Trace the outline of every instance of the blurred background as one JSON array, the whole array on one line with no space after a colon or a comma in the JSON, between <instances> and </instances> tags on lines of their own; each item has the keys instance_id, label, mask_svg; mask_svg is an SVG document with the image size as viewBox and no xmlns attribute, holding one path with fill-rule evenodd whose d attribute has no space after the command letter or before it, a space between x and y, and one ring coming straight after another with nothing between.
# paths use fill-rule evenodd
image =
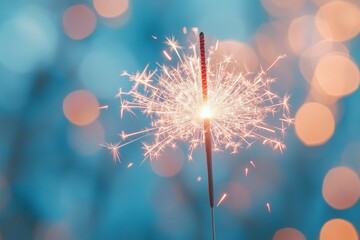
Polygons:
<instances>
[{"instance_id":1,"label":"blurred background","mask_svg":"<svg viewBox=\"0 0 360 240\"><path fill-rule=\"evenodd\" d=\"M215 197L217 201L226 196L215 210L217 239L292 240L357 240L360 229L360 179L360 94L359 90L360 38L360 4L358 0L280 0L180 1L158 0L149 1L131 0L27 0L1 0L0 5L0 239L210 239L211 227L207 188L204 149L198 149L194 154L194 161L188 163L186 144L179 144L179 148L167 150L158 161L147 161L140 166L143 159L140 141L120 149L121 163L113 163L111 154L101 143L115 143L120 140L118 133L138 130L148 125L150 121L142 116L134 118L127 114L120 120L118 99L114 98L119 89L128 89L132 86L128 78L120 76L123 71L131 73L142 70L150 62L149 69L156 69L156 62L163 63L169 61L163 54L165 36L174 36L183 46L188 46L194 27L205 32L208 44L215 44L217 39L225 54L232 55L252 72L268 66L280 55L287 54L268 74L278 80L275 90L282 95L289 92L295 126L289 129L285 142L288 148L282 154L260 144L234 155L218 152L214 157Z\"/></svg>"}]
</instances>

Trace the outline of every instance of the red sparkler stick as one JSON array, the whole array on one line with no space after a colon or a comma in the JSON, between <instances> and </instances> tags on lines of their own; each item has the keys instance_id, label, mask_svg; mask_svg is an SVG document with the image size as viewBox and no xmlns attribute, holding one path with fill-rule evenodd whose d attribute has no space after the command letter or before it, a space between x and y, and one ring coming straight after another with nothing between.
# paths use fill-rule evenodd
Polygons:
<instances>
[{"instance_id":1,"label":"red sparkler stick","mask_svg":"<svg viewBox=\"0 0 360 240\"><path fill-rule=\"evenodd\" d=\"M208 184L209 199L210 203L212 219L212 236L215 240L215 236L214 213L214 188L213 183L212 160L212 150L211 133L211 129L210 122L209 118L204 118L204 136L206 155L207 164ZM202 87L202 91L203 101L206 105L208 101L207 78L206 71L205 44L205 38L203 32L199 33L200 43L200 53L201 67Z\"/></svg>"}]
</instances>

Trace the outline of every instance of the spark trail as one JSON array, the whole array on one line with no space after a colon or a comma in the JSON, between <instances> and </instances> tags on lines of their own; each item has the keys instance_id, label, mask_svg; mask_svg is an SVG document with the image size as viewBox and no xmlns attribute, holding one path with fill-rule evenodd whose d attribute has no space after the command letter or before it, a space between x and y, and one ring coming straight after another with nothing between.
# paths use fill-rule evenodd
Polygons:
<instances>
[{"instance_id":1,"label":"spark trail","mask_svg":"<svg viewBox=\"0 0 360 240\"><path fill-rule=\"evenodd\" d=\"M283 140L287 129L294 120L290 117L289 96L281 97L270 89L275 80L265 74L282 56L277 59L265 71L261 69L258 73L240 72L235 69L236 62L229 56L225 56L221 60L213 58L213 54L217 51L219 43L207 50L209 55L205 56L204 36L201 32L199 36L200 50L196 43L191 45L188 52L173 38L166 37L166 44L169 49L162 52L169 61L172 61L172 65L158 64L158 68L154 70L148 70L148 64L143 71L134 74L124 73L133 83L132 89L126 93L120 89L117 96L120 100L121 118L125 112L135 115L139 111L149 117L151 122L147 128L127 134L122 131L121 136L125 144L107 147L112 151L148 136L154 136L151 143L143 142L144 154L144 161L148 158L153 159L158 158L167 147L174 147L180 141L190 144L188 158L192 161L192 153L200 146L205 145L208 174L208 182L210 206L212 210L212 219L214 219L214 198L212 168L212 152L229 149L234 155L241 148L251 147L254 142L259 141L263 144L269 145L275 150L283 151L285 147ZM118 159L118 155L113 152L114 159ZM214 226L213 228L213 237L215 237Z\"/></svg>"},{"instance_id":2,"label":"spark trail","mask_svg":"<svg viewBox=\"0 0 360 240\"><path fill-rule=\"evenodd\" d=\"M120 89L117 96L120 100L121 116L128 112L133 115L137 115L139 111L151 119L149 127L136 132L127 133L122 132L121 137L124 142L121 146L148 136L154 136L151 143L144 142L144 160L148 158L153 159L159 157L166 147L173 146L181 141L189 144L189 152L188 157L191 161L193 151L205 143L205 134L211 131L212 150L216 152L230 149L231 153L237 153L239 149L251 147L254 142L259 141L265 145L269 145L275 150L283 151L286 146L283 142L286 128L292 124L293 120L289 113L288 96L281 97L271 90L271 86L276 80L265 75L266 71L262 70L258 73L242 73L230 68L234 62L229 56L225 56L223 60L211 59L216 47L211 47L206 60L207 97L201 94L204 90L202 80L201 61L197 52L198 46L194 44L190 46L190 53L186 52L174 38L166 38L166 43L169 47L169 54L175 55L178 59L176 65L158 65L158 69L148 71L149 65L142 71L134 74L124 73L133 83L132 89L127 92ZM204 131L204 119L211 121L210 131Z\"/></svg>"}]
</instances>

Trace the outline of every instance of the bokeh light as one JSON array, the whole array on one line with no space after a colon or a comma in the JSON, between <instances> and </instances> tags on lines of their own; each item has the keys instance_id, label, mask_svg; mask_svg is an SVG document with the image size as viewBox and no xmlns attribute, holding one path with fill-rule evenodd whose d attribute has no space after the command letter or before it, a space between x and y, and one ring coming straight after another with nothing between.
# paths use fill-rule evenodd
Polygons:
<instances>
[{"instance_id":1,"label":"bokeh light","mask_svg":"<svg viewBox=\"0 0 360 240\"><path fill-rule=\"evenodd\" d=\"M261 0L261 2L264 7L267 11L267 12L273 16L278 17L293 16L299 13L304 6L306 2L306 0Z\"/></svg>"},{"instance_id":2,"label":"bokeh light","mask_svg":"<svg viewBox=\"0 0 360 240\"><path fill-rule=\"evenodd\" d=\"M269 35L265 33L261 33L261 32L257 34L256 33L255 40L257 47L258 50L263 59L268 63L275 61L273 60L275 59L282 54L276 44L273 38Z\"/></svg>"},{"instance_id":3,"label":"bokeh light","mask_svg":"<svg viewBox=\"0 0 360 240\"><path fill-rule=\"evenodd\" d=\"M258 60L256 54L252 48L247 44L232 40L228 40L226 41L222 41L218 43L218 49L214 53L213 58L218 60L223 59L225 55L234 59L235 63L230 63L228 66L229 69L234 69L239 72L254 72L259 68Z\"/></svg>"},{"instance_id":4,"label":"bokeh light","mask_svg":"<svg viewBox=\"0 0 360 240\"><path fill-rule=\"evenodd\" d=\"M20 73L29 73L41 67L49 65L52 61L57 46L58 34L54 23L46 10L40 7L30 6L32 7L26 7L17 12L12 18L8 19L0 24L0 64L2 64L11 70Z\"/></svg>"},{"instance_id":5,"label":"bokeh light","mask_svg":"<svg viewBox=\"0 0 360 240\"><path fill-rule=\"evenodd\" d=\"M104 99L113 99L117 92L120 87L125 88L131 84L127 81L120 81L122 80L120 76L125 66L132 66L134 63L134 59L132 55L125 49L119 49L119 55L117 55L115 51L103 50L100 49L95 51L90 52L86 55L81 63L77 73L79 78L83 84L85 88L93 93L98 97Z\"/></svg>"},{"instance_id":6,"label":"bokeh light","mask_svg":"<svg viewBox=\"0 0 360 240\"><path fill-rule=\"evenodd\" d=\"M44 234L44 240L60 240L73 239L73 237L71 234L71 230L67 223L59 222L61 223L56 223L50 226L49 227Z\"/></svg>"},{"instance_id":7,"label":"bokeh light","mask_svg":"<svg viewBox=\"0 0 360 240\"><path fill-rule=\"evenodd\" d=\"M100 16L107 18L112 18L117 17L121 15L126 12L129 6L129 0L93 0L93 3L94 7Z\"/></svg>"},{"instance_id":8,"label":"bokeh light","mask_svg":"<svg viewBox=\"0 0 360 240\"><path fill-rule=\"evenodd\" d=\"M273 237L273 240L306 240L306 239L303 233L298 230L294 228L287 228L289 227L280 229L277 231L276 232Z\"/></svg>"},{"instance_id":9,"label":"bokeh light","mask_svg":"<svg viewBox=\"0 0 360 240\"><path fill-rule=\"evenodd\" d=\"M63 110L66 117L69 121L76 125L80 125L81 126L89 124L96 120L99 115L99 104L97 99L94 95L87 91L83 90L79 90L71 93L66 96L63 102Z\"/></svg>"},{"instance_id":10,"label":"bokeh light","mask_svg":"<svg viewBox=\"0 0 360 240\"><path fill-rule=\"evenodd\" d=\"M306 15L295 19L290 24L288 32L288 38L289 44L294 53L299 55L308 47L322 40L323 38L316 28L315 23L315 17L310 15ZM327 31L330 31L329 27ZM326 29L323 30L326 31Z\"/></svg>"},{"instance_id":11,"label":"bokeh light","mask_svg":"<svg viewBox=\"0 0 360 240\"><path fill-rule=\"evenodd\" d=\"M319 7L332 1L335 1L333 0L312 0L312 1L315 5ZM358 1L358 0L342 0L345 1L350 2L356 4L360 3Z\"/></svg>"},{"instance_id":12,"label":"bokeh light","mask_svg":"<svg viewBox=\"0 0 360 240\"><path fill-rule=\"evenodd\" d=\"M326 175L323 182L322 191L323 196L326 202L331 206L336 209L345 209L350 207L354 205L358 200L360 196L360 181L359 177L356 172L351 169L347 167L337 167L330 170Z\"/></svg>"},{"instance_id":13,"label":"bokeh light","mask_svg":"<svg viewBox=\"0 0 360 240\"><path fill-rule=\"evenodd\" d=\"M280 95L289 94L290 118L283 120L296 122L284 133L286 149L281 153L265 146L250 142L251 147L238 149L238 153L229 155L231 151L214 151L213 158L215 193L215 206L226 192L226 197L215 211L217 239L328 240L359 240L360 184L360 87L359 65L360 57L360 0L341 0L175 1L158 0L148 1L115 0L61 1L30 0L25 1L1 1L0 8L0 218L0 239L116 239L120 237L126 239L210 239L210 218L206 166L204 148L194 151L193 161L187 162L187 143L177 142L174 150L171 146L157 159L143 161L142 142L150 144L154 139L148 135L129 136L128 140L135 142L117 149L124 141L120 135L151 127L154 120L141 116L141 108L120 118L119 102L128 101L130 97L114 98L120 92L130 91L133 83L126 75L141 71L149 64L146 73L159 68L163 64L176 66L179 62L174 51L170 51L164 43L166 37L174 37L187 53L193 54L189 44L193 43L198 54L198 33L204 31L207 57L213 52L211 64L225 57L234 59L237 63L229 65L227 70L244 73L265 70L280 56L284 56L265 75L277 81L271 88ZM120 154L121 162L112 162L112 155ZM172 62L162 55L165 48L171 56Z\"/></svg>"},{"instance_id":14,"label":"bokeh light","mask_svg":"<svg viewBox=\"0 0 360 240\"><path fill-rule=\"evenodd\" d=\"M301 106L297 112L295 118L295 127L296 133L300 140L306 145L313 146L320 145L328 141L333 134L335 127L335 123L333 115L331 111L325 106L321 104L312 102L314 103L306 103Z\"/></svg>"},{"instance_id":15,"label":"bokeh light","mask_svg":"<svg viewBox=\"0 0 360 240\"><path fill-rule=\"evenodd\" d=\"M68 133L68 140L70 145L74 150L83 155L87 156L92 155L97 152L101 149L100 144L104 143L104 131L103 126L98 122L96 121L91 124L81 127L77 127L71 126Z\"/></svg>"},{"instance_id":16,"label":"bokeh light","mask_svg":"<svg viewBox=\"0 0 360 240\"><path fill-rule=\"evenodd\" d=\"M277 20L262 24L257 30L254 41L260 56L261 56L267 65L271 64L281 55L288 54L292 52L292 50L289 45L289 42L286 36L287 36L289 27L289 22L286 20ZM285 69L284 67L280 69Z\"/></svg>"},{"instance_id":17,"label":"bokeh light","mask_svg":"<svg viewBox=\"0 0 360 240\"><path fill-rule=\"evenodd\" d=\"M250 208L251 204L251 196L249 190L243 185L235 181L230 181L227 187L226 193L227 191L227 197L225 202L225 206L232 210L239 211L243 211Z\"/></svg>"},{"instance_id":18,"label":"bokeh light","mask_svg":"<svg viewBox=\"0 0 360 240\"><path fill-rule=\"evenodd\" d=\"M320 237L319 240L358 240L358 234L356 230L353 225L349 222L345 220L341 219L332 219L325 223L322 228L320 233Z\"/></svg>"},{"instance_id":19,"label":"bokeh light","mask_svg":"<svg viewBox=\"0 0 360 240\"><path fill-rule=\"evenodd\" d=\"M341 43L330 40L323 40L307 48L301 55L299 61L299 66L301 73L305 79L310 83L312 83L313 77L315 70L318 65L319 61L327 55L332 54L340 54L345 56L349 56L349 51L347 47Z\"/></svg>"},{"instance_id":20,"label":"bokeh light","mask_svg":"<svg viewBox=\"0 0 360 240\"><path fill-rule=\"evenodd\" d=\"M332 96L341 97L349 94L353 92L358 88L360 81L360 76L358 68L352 60L345 56L341 54L331 54L323 57L319 62L315 70L314 79L313 81L318 81L319 85L324 92Z\"/></svg>"},{"instance_id":21,"label":"bokeh light","mask_svg":"<svg viewBox=\"0 0 360 240\"><path fill-rule=\"evenodd\" d=\"M329 95L325 92L322 89L319 85L318 81L313 81L310 87L311 87L307 99L308 102L317 102L322 104L330 108L334 116L336 116L336 111L335 113L334 108L337 108L338 105L337 102L339 99L339 97L337 97Z\"/></svg>"},{"instance_id":22,"label":"bokeh light","mask_svg":"<svg viewBox=\"0 0 360 240\"><path fill-rule=\"evenodd\" d=\"M345 41L350 39L354 37L358 34L360 27L360 10L357 5L347 1L330 1L330 2L321 6L316 15L316 25L320 32L324 37L338 41ZM329 33L328 28L331 28Z\"/></svg>"},{"instance_id":23,"label":"bokeh light","mask_svg":"<svg viewBox=\"0 0 360 240\"><path fill-rule=\"evenodd\" d=\"M150 161L150 163L151 167L156 174L163 177L170 177L174 176L178 174L182 168L184 163L184 156L182 151L178 148L168 148L164 150L164 151L158 159L154 159Z\"/></svg>"},{"instance_id":24,"label":"bokeh light","mask_svg":"<svg viewBox=\"0 0 360 240\"><path fill-rule=\"evenodd\" d=\"M64 12L63 17L63 26L64 30L68 37L75 40L80 40L85 38L89 36L94 30L96 26L96 19L95 15L92 10L85 5L81 4L77 4L70 7Z\"/></svg>"}]
</instances>

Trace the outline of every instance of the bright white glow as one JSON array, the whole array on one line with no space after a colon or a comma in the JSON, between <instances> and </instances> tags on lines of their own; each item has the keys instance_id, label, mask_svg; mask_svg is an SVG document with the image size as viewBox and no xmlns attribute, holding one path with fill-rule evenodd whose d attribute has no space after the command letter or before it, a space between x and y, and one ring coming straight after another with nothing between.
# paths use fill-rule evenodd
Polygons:
<instances>
[{"instance_id":1,"label":"bright white glow","mask_svg":"<svg viewBox=\"0 0 360 240\"><path fill-rule=\"evenodd\" d=\"M200 116L201 114L201 118L206 119L210 118L212 114L211 111L210 107L208 105L204 105L202 108L201 112Z\"/></svg>"}]
</instances>

